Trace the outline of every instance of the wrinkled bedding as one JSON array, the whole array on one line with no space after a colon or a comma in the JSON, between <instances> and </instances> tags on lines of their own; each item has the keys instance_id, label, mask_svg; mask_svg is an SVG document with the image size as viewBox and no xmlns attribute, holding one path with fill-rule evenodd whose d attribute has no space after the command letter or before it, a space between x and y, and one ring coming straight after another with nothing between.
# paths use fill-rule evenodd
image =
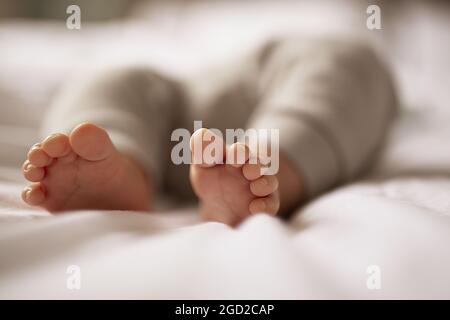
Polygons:
<instances>
[{"instance_id":1,"label":"wrinkled bedding","mask_svg":"<svg viewBox=\"0 0 450 320\"><path fill-rule=\"evenodd\" d=\"M60 84L75 69L89 65L126 63L139 60L182 76L190 75L204 58L195 56L197 43L185 34L175 34L187 53L181 60L173 43L166 43L164 35L172 29L161 28L142 34L142 22L89 27L84 37L74 34L70 36L57 23L0 22L0 298L126 298L219 299L404 298L450 298L450 157L449 96L442 84L449 83L448 74L441 69L449 64L444 58L440 64L423 53L417 60L396 64L408 47L402 47L391 56L402 94L403 109L385 147L371 172L360 180L333 190L303 207L287 222L261 214L253 216L235 229L213 222L204 223L197 218L196 208L166 209L148 215L130 212L80 211L53 216L41 210L29 207L20 201L20 190L24 183L18 168L28 147L37 140L40 117ZM80 267L80 290L69 290L67 268L72 265ZM368 285L370 266L378 266L380 287L375 289ZM127 53L124 43L113 41L119 33L131 47L135 40L146 43ZM105 62L100 52L111 52Z\"/></svg>"}]
</instances>

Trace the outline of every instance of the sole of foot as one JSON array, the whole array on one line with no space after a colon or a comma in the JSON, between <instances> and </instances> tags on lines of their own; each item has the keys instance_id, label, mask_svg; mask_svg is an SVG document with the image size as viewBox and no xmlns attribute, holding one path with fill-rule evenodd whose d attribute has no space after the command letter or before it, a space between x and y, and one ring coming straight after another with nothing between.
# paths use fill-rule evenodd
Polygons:
<instances>
[{"instance_id":1,"label":"sole of foot","mask_svg":"<svg viewBox=\"0 0 450 320\"><path fill-rule=\"evenodd\" d=\"M69 135L58 133L53 134L31 147L22 168L24 176L27 180L33 183L22 191L22 199L29 205L42 207L52 212L81 209L101 209L145 211L149 209L150 199L150 187L147 179L138 164L130 158L120 153L114 146L106 131L100 127L90 123L81 123Z\"/></svg>"},{"instance_id":2,"label":"sole of foot","mask_svg":"<svg viewBox=\"0 0 450 320\"><path fill-rule=\"evenodd\" d=\"M231 225L236 225L253 213L266 213L274 215L278 212L280 204L278 189L278 178L274 175L263 175L261 165L256 161L249 161L252 157L248 147L240 143L236 143L226 147L223 141L218 141L222 138L207 129L203 128L195 131L191 138L191 150L194 164L191 164L190 173L190 178L193 189L201 201L201 215L207 220L222 222ZM224 147L222 152L215 153L208 161L203 161L204 152L210 143L220 142Z\"/></svg>"}]
</instances>

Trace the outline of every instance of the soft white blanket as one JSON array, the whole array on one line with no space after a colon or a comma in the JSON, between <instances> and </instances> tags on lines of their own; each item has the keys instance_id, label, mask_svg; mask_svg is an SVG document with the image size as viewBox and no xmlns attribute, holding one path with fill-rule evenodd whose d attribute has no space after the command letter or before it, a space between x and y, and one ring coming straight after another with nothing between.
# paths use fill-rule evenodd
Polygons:
<instances>
[{"instance_id":1,"label":"soft white blanket","mask_svg":"<svg viewBox=\"0 0 450 320\"><path fill-rule=\"evenodd\" d=\"M13 22L0 25L0 177L0 298L252 298L450 298L450 166L448 93L443 85L449 82L446 55L440 51L437 56L428 50L414 51L406 44L391 54L405 108L375 168L365 179L330 192L303 208L288 223L263 215L256 215L235 229L216 223L204 223L198 220L195 208L144 215L130 212L81 211L55 216L22 204L19 196L22 183L18 168L28 146L36 141L38 121L53 93L72 68L78 67L88 60L94 64L100 61L101 52L113 52L108 59L115 64L125 56L129 60L143 59L164 69L188 76L204 57L194 57L198 44L185 34L169 34L184 45L185 58L181 59L173 43L164 43L169 29L148 28L144 35L141 22L95 27L87 33L69 36L59 25ZM436 45L441 40L428 37L439 33L440 27L437 13L430 14L428 22L426 13L419 19L425 35L416 34L417 40L426 39L426 43ZM144 39L148 42L131 53L124 51ZM73 277L79 275L80 290L70 289ZM114 41L122 35L130 46ZM214 45L212 51L227 52ZM402 53L413 60L402 59ZM151 59L143 58L150 51ZM247 40L252 34L246 29Z\"/></svg>"}]
</instances>

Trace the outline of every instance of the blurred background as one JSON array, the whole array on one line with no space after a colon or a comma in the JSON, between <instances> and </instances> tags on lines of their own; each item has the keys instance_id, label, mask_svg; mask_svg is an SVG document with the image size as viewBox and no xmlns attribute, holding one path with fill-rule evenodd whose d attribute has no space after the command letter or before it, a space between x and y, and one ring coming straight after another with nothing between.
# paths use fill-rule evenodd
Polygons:
<instances>
[{"instance_id":1,"label":"blurred background","mask_svg":"<svg viewBox=\"0 0 450 320\"><path fill-rule=\"evenodd\" d=\"M130 8L141 0L96 0L92 1L86 0L23 0L16 1L8 0L0 0L0 17L5 18L11 18L50 19L60 20L66 18L65 9L70 5L75 4L85 9L85 13L83 19L86 21L98 21L119 18L125 16Z\"/></svg>"},{"instance_id":2,"label":"blurred background","mask_svg":"<svg viewBox=\"0 0 450 320\"><path fill-rule=\"evenodd\" d=\"M0 260L3 264L3 296L50 297L52 288L63 297L78 297L64 288L66 264L80 263L91 284L83 285L85 297L98 297L103 291L107 297L176 297L199 298L202 291L210 298L241 297L271 297L291 298L297 291L301 297L340 298L406 297L439 298L448 297L448 221L439 219L450 213L450 71L450 0L203 0L0 0L0 213L11 218L1 228ZM372 44L390 67L395 80L401 107L398 120L374 169L377 174L375 181L366 181L311 207L304 220L285 229L262 220L238 230L226 231L213 225L213 229L181 228L181 238L166 238L163 233L171 224L159 219L142 221L114 215L119 221L88 214L74 220L70 214L66 220L50 221L42 227L24 223L22 229L10 223L13 216L27 218L31 211L19 199L19 191L25 183L20 170L29 147L41 139L40 122L63 87L81 72L134 64L146 65L181 80L188 86L197 77L211 81L219 81L214 70L270 38L288 34L327 35L360 38ZM365 267L374 262L383 267L383 290L370 292L366 290ZM66 25L67 7L73 3L81 7L81 30L70 30ZM381 10L381 30L367 29L367 6L377 4ZM133 276L116 277L124 272Z\"/></svg>"},{"instance_id":3,"label":"blurred background","mask_svg":"<svg viewBox=\"0 0 450 320\"><path fill-rule=\"evenodd\" d=\"M289 34L357 36L373 44L392 68L405 116L414 119L408 122L411 131L420 129L424 138L428 127L436 127L436 121L449 121L449 117L450 49L450 1L400 0L396 1L370 0L246 0L174 0L170 1L130 0L0 0L0 148L9 151L0 157L0 178L11 179L11 173L15 175L28 145L37 140L41 118L61 88L79 72L121 65L144 64L189 83L189 79L201 73L213 72L214 66L221 65L272 37ZM66 27L67 6L77 4L81 10L81 30L71 30ZM368 17L367 6L377 4L381 10L381 30L368 30L366 23ZM449 125L442 124L443 143L447 143L450 133L444 132ZM445 161L434 155L430 161ZM432 121L425 120L431 115L435 115ZM15 169L8 171L5 166Z\"/></svg>"}]
</instances>

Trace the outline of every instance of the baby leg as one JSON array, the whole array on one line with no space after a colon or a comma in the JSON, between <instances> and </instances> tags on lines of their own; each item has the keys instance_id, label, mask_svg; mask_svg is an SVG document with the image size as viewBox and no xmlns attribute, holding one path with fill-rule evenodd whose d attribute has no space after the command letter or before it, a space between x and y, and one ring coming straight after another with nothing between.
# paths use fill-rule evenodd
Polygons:
<instances>
[{"instance_id":1,"label":"baby leg","mask_svg":"<svg viewBox=\"0 0 450 320\"><path fill-rule=\"evenodd\" d=\"M151 204L151 197L164 172L170 131L175 113L173 109L180 104L181 91L176 83L144 68L126 68L89 76L67 87L49 111L42 128L43 134L55 133L31 148L23 168L25 177L35 183L25 189L22 195L24 200L31 205L38 205L52 211L88 208L134 210L147 210ZM181 111L177 111L178 117Z\"/></svg>"},{"instance_id":2,"label":"baby leg","mask_svg":"<svg viewBox=\"0 0 450 320\"><path fill-rule=\"evenodd\" d=\"M191 182L202 203L204 217L214 220L231 221L234 225L253 212L267 212L272 214L279 209L282 214L290 212L302 202L320 194L332 187L356 177L368 167L393 118L396 105L393 85L386 68L374 52L367 46L353 40L293 38L272 41L252 55L234 66L234 70L241 70L232 77L235 81L229 92L217 92L216 97L232 97L232 89L239 87L252 92L254 107L248 106L248 117L244 118L247 129L276 129L279 133L279 170L270 180L265 195L251 192L251 184L262 179L259 165L245 164L239 174L244 177L232 182L236 187L230 188L223 184L232 179L224 179L227 173L236 175L237 169L226 170L226 166L191 166ZM225 103L218 103L215 109L217 114L221 112L222 128L234 128L234 124L242 121L227 120L242 111L243 107L227 117L226 111L231 109ZM204 187L204 182L198 177L207 177L209 188ZM228 190L220 196L217 192L210 193L214 190ZM216 182L212 182L213 171L217 171ZM219 211L225 213L225 217L216 217ZM239 203L239 211L231 205ZM216 206L220 201L222 208ZM243 192L244 186L249 192ZM242 197L241 202L236 199Z\"/></svg>"},{"instance_id":3,"label":"baby leg","mask_svg":"<svg viewBox=\"0 0 450 320\"><path fill-rule=\"evenodd\" d=\"M392 80L386 67L370 47L355 40L319 38L315 39L301 38L291 38L271 42L261 51L258 89L260 100L248 124L250 128L279 129L280 167L279 175L280 185L281 210L285 211L294 207L302 201L318 195L331 188L355 178L369 167L395 115L396 99Z\"/></svg>"}]
</instances>

